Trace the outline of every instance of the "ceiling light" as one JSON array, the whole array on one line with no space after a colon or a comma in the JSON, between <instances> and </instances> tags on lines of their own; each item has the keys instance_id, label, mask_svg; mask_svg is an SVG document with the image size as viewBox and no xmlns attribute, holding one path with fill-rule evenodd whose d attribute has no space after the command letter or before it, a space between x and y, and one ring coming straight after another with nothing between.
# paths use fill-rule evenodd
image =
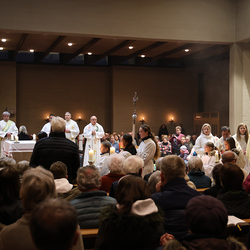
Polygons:
<instances>
[{"instance_id":1,"label":"ceiling light","mask_svg":"<svg viewBox=\"0 0 250 250\"><path fill-rule=\"evenodd\" d=\"M129 49L133 49L134 47L133 46L129 46Z\"/></svg>"},{"instance_id":2,"label":"ceiling light","mask_svg":"<svg viewBox=\"0 0 250 250\"><path fill-rule=\"evenodd\" d=\"M141 58L145 58L145 55L141 55Z\"/></svg>"},{"instance_id":3,"label":"ceiling light","mask_svg":"<svg viewBox=\"0 0 250 250\"><path fill-rule=\"evenodd\" d=\"M68 43L68 46L72 46L73 44L72 43Z\"/></svg>"},{"instance_id":4,"label":"ceiling light","mask_svg":"<svg viewBox=\"0 0 250 250\"><path fill-rule=\"evenodd\" d=\"M185 52L189 52L190 50L189 49L185 49Z\"/></svg>"},{"instance_id":5,"label":"ceiling light","mask_svg":"<svg viewBox=\"0 0 250 250\"><path fill-rule=\"evenodd\" d=\"M30 49L30 53L31 51L33 54L34 50L35 49Z\"/></svg>"},{"instance_id":6,"label":"ceiling light","mask_svg":"<svg viewBox=\"0 0 250 250\"><path fill-rule=\"evenodd\" d=\"M0 50L3 50L3 47L0 47Z\"/></svg>"},{"instance_id":7,"label":"ceiling light","mask_svg":"<svg viewBox=\"0 0 250 250\"><path fill-rule=\"evenodd\" d=\"M6 42L7 40L3 38L4 39L1 39L2 42Z\"/></svg>"},{"instance_id":8,"label":"ceiling light","mask_svg":"<svg viewBox=\"0 0 250 250\"><path fill-rule=\"evenodd\" d=\"M89 52L86 54L91 55L92 55L92 52Z\"/></svg>"}]
</instances>

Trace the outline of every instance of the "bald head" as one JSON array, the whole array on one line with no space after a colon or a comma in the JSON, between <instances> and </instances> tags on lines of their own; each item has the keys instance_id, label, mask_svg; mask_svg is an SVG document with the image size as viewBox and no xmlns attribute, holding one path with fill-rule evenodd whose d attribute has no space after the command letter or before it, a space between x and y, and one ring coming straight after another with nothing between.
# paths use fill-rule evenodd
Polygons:
<instances>
[{"instance_id":1,"label":"bald head","mask_svg":"<svg viewBox=\"0 0 250 250\"><path fill-rule=\"evenodd\" d=\"M223 164L228 163L235 163L236 161L236 154L232 151L228 150L230 151L227 151L222 154L222 160Z\"/></svg>"},{"instance_id":2,"label":"bald head","mask_svg":"<svg viewBox=\"0 0 250 250\"><path fill-rule=\"evenodd\" d=\"M90 121L92 125L96 125L97 121L97 117L96 116L92 116L90 119Z\"/></svg>"}]
</instances>

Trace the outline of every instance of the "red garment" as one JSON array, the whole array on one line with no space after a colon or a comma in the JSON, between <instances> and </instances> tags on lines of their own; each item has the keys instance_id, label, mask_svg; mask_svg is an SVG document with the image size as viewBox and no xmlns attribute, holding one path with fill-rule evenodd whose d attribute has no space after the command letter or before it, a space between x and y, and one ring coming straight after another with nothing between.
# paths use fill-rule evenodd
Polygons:
<instances>
[{"instance_id":1,"label":"red garment","mask_svg":"<svg viewBox=\"0 0 250 250\"><path fill-rule=\"evenodd\" d=\"M123 178L124 174L118 174L110 173L106 175L104 175L101 179L101 185L100 190L102 190L108 193L109 193L110 189L111 186L113 182L118 181L122 176Z\"/></svg>"},{"instance_id":2,"label":"red garment","mask_svg":"<svg viewBox=\"0 0 250 250\"><path fill-rule=\"evenodd\" d=\"M245 188L247 193L249 194L250 192L250 174L249 174L243 183L243 187Z\"/></svg>"}]
</instances>

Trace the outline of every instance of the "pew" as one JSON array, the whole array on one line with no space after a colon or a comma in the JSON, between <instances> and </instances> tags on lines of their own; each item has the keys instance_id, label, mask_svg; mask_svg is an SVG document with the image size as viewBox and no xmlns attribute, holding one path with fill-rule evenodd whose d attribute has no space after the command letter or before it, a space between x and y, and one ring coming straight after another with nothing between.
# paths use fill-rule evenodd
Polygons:
<instances>
[{"instance_id":1,"label":"pew","mask_svg":"<svg viewBox=\"0 0 250 250\"><path fill-rule=\"evenodd\" d=\"M93 228L95 229L81 229L81 234L83 239L84 247L85 250L94 250L96 238L97 238L98 232L99 229L97 228Z\"/></svg>"}]
</instances>

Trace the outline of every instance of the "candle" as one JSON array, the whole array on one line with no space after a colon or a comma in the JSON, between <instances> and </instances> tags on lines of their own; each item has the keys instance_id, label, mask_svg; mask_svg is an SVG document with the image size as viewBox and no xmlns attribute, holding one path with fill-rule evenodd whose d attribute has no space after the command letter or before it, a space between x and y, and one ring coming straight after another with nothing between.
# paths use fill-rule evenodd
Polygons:
<instances>
[{"instance_id":1,"label":"candle","mask_svg":"<svg viewBox=\"0 0 250 250\"><path fill-rule=\"evenodd\" d=\"M36 134L33 134L33 140L36 140Z\"/></svg>"},{"instance_id":2,"label":"candle","mask_svg":"<svg viewBox=\"0 0 250 250\"><path fill-rule=\"evenodd\" d=\"M219 156L218 151L217 150L215 154L216 160L216 162L219 162Z\"/></svg>"},{"instance_id":3,"label":"candle","mask_svg":"<svg viewBox=\"0 0 250 250\"><path fill-rule=\"evenodd\" d=\"M89 161L93 162L94 160L94 152L91 148L89 151Z\"/></svg>"},{"instance_id":4,"label":"candle","mask_svg":"<svg viewBox=\"0 0 250 250\"><path fill-rule=\"evenodd\" d=\"M14 141L14 136L15 135L11 134L11 141Z\"/></svg>"},{"instance_id":5,"label":"candle","mask_svg":"<svg viewBox=\"0 0 250 250\"><path fill-rule=\"evenodd\" d=\"M110 147L110 154L114 154L115 152L115 147L111 146L113 147Z\"/></svg>"},{"instance_id":6,"label":"candle","mask_svg":"<svg viewBox=\"0 0 250 250\"><path fill-rule=\"evenodd\" d=\"M15 136L15 141L18 142L18 136Z\"/></svg>"}]
</instances>

